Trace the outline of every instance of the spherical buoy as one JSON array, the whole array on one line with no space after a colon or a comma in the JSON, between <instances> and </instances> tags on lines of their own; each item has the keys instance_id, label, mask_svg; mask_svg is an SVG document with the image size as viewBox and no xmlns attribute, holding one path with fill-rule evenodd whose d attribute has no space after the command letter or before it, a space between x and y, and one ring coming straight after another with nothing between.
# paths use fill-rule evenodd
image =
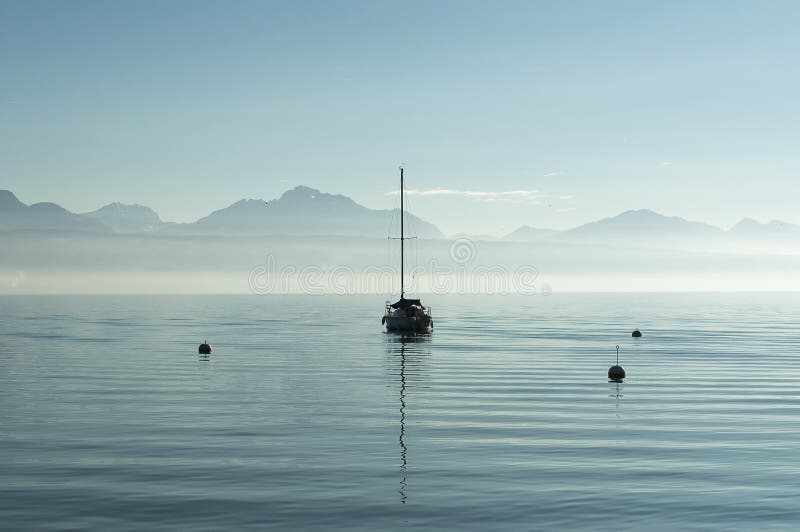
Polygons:
<instances>
[{"instance_id":1,"label":"spherical buoy","mask_svg":"<svg viewBox=\"0 0 800 532\"><path fill-rule=\"evenodd\" d=\"M624 368L618 365L616 365L609 368L608 373L608 379L615 381L620 381L624 379L626 374Z\"/></svg>"},{"instance_id":2,"label":"spherical buoy","mask_svg":"<svg viewBox=\"0 0 800 532\"><path fill-rule=\"evenodd\" d=\"M642 337L642 333L638 330L640 329L635 329L632 333L632 335L630 336L637 338Z\"/></svg>"},{"instance_id":3,"label":"spherical buoy","mask_svg":"<svg viewBox=\"0 0 800 532\"><path fill-rule=\"evenodd\" d=\"M211 355L212 350L211 346L206 342L208 341L203 341L205 342L199 345L198 352L200 354L207 355Z\"/></svg>"},{"instance_id":4,"label":"spherical buoy","mask_svg":"<svg viewBox=\"0 0 800 532\"><path fill-rule=\"evenodd\" d=\"M608 378L613 381L620 381L625 378L625 371L623 367L619 365L619 344L616 347L616 365L612 366L608 371Z\"/></svg>"}]
</instances>

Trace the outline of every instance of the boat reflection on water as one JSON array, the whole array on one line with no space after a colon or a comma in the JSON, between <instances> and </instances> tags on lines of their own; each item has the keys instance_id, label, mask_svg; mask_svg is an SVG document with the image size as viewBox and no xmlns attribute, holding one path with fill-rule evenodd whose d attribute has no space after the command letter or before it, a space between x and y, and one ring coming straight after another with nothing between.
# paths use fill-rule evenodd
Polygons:
<instances>
[{"instance_id":1,"label":"boat reflection on water","mask_svg":"<svg viewBox=\"0 0 800 532\"><path fill-rule=\"evenodd\" d=\"M408 344L414 344L431 343L433 334L429 332L425 333L411 333L395 331L386 331L385 334L387 344L399 344L403 345ZM430 354L428 351L426 354Z\"/></svg>"},{"instance_id":2,"label":"boat reflection on water","mask_svg":"<svg viewBox=\"0 0 800 532\"><path fill-rule=\"evenodd\" d=\"M407 473L409 466L409 451L407 443L407 406L408 394L415 388L424 388L426 359L430 356L430 350L431 334L399 334L387 332L386 337L390 366L390 373L399 377L399 401L400 423L399 431L400 463L401 478L399 491L401 503L405 504L408 498L407 494L408 480Z\"/></svg>"}]
</instances>

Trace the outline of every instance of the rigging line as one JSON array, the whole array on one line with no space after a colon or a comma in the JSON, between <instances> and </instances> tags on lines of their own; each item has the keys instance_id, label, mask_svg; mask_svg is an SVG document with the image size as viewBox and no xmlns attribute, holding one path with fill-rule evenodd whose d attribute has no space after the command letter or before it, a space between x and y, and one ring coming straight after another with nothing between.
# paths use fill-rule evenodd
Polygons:
<instances>
[{"instance_id":1,"label":"rigging line","mask_svg":"<svg viewBox=\"0 0 800 532\"><path fill-rule=\"evenodd\" d=\"M415 237L419 237L419 232L415 222L414 217L412 213L412 202L406 199L405 204L406 202L406 224L411 226L411 232Z\"/></svg>"},{"instance_id":2,"label":"rigging line","mask_svg":"<svg viewBox=\"0 0 800 532\"><path fill-rule=\"evenodd\" d=\"M416 242L418 234L411 211L413 202L406 198L405 201L405 208L403 214L405 224L409 229L408 234L412 236L406 237L410 240L414 240L414 252L415 262L414 267L418 264L417 244ZM415 279L414 268L411 268L411 280Z\"/></svg>"},{"instance_id":3,"label":"rigging line","mask_svg":"<svg viewBox=\"0 0 800 532\"><path fill-rule=\"evenodd\" d=\"M389 226L387 231L387 235L391 237L392 234L395 226L397 214L397 212L396 208L392 208L391 210L390 208L390 215Z\"/></svg>"},{"instance_id":4,"label":"rigging line","mask_svg":"<svg viewBox=\"0 0 800 532\"><path fill-rule=\"evenodd\" d=\"M392 246L392 240L397 240L392 235L399 231L398 224L400 210L396 204L390 209L391 214L389 226L387 234L387 272L391 274L394 270L392 265L396 263L395 259L396 255ZM395 289L397 288L396 283L397 282L394 275L389 275L390 279L388 285L390 293L394 293Z\"/></svg>"},{"instance_id":5,"label":"rigging line","mask_svg":"<svg viewBox=\"0 0 800 532\"><path fill-rule=\"evenodd\" d=\"M419 239L418 237L414 239L414 246L415 260L414 269L411 271L414 271L414 278L416 282L417 276L417 269L419 265ZM418 291L418 286L414 285L417 289Z\"/></svg>"},{"instance_id":6,"label":"rigging line","mask_svg":"<svg viewBox=\"0 0 800 532\"><path fill-rule=\"evenodd\" d=\"M389 237L387 240L387 251L388 255L387 268L387 273L389 280L388 285L389 293L394 294L397 288L397 271L396 266L398 258L398 252L396 246L395 238Z\"/></svg>"},{"instance_id":7,"label":"rigging line","mask_svg":"<svg viewBox=\"0 0 800 532\"><path fill-rule=\"evenodd\" d=\"M387 271L391 263L390 262L390 248L391 242L389 238L390 237L387 237L386 242L386 257L387 255L386 263ZM391 289L391 286L388 287Z\"/></svg>"},{"instance_id":8,"label":"rigging line","mask_svg":"<svg viewBox=\"0 0 800 532\"><path fill-rule=\"evenodd\" d=\"M416 255L417 267L419 268L420 263L419 260L420 255L425 256L422 252L422 244L421 239L418 238L417 241L416 245L417 251ZM421 273L425 274L424 273L424 265L421 271ZM419 284L417 287L419 292L420 289ZM420 273L420 272L419 270L418 273Z\"/></svg>"}]
</instances>

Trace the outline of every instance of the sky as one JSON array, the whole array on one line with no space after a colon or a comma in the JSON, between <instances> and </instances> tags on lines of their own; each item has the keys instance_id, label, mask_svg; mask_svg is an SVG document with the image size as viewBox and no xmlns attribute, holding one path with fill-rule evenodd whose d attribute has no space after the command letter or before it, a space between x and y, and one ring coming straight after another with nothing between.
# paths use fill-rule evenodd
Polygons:
<instances>
[{"instance_id":1,"label":"sky","mask_svg":"<svg viewBox=\"0 0 800 532\"><path fill-rule=\"evenodd\" d=\"M562 229L639 207L728 227L744 217L800 223L800 151L800 64L799 3L793 2L690 1L484 2L293 1L47 2L0 0L0 188L12 189L23 202L54 201L75 212L90 211L112 201L149 205L168 221L191 221L243 198L271 199L299 184L346 195L371 208L395 207L399 164L405 164L411 210L449 233L504 235L522 225Z\"/></svg>"}]
</instances>

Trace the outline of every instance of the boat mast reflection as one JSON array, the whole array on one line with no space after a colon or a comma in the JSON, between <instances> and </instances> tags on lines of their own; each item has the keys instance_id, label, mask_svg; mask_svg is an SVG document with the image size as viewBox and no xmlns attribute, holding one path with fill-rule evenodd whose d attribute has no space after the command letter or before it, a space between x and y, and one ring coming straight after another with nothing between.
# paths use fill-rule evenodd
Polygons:
<instances>
[{"instance_id":1,"label":"boat mast reflection","mask_svg":"<svg viewBox=\"0 0 800 532\"><path fill-rule=\"evenodd\" d=\"M412 379L421 375L422 366L421 361L431 352L423 348L421 344L430 343L430 335L406 335L390 333L386 333L388 346L387 353L399 359L399 372L400 386L399 390L400 406L400 428L399 433L400 459L400 468L401 476L399 492L401 504L406 504L408 498L406 492L408 484L407 475L409 458L406 440L406 394Z\"/></svg>"},{"instance_id":2,"label":"boat mast reflection","mask_svg":"<svg viewBox=\"0 0 800 532\"><path fill-rule=\"evenodd\" d=\"M400 484L400 488L399 492L401 497L401 503L405 505L407 498L405 492L407 485L407 479L406 475L407 465L407 454L408 450L405 441L405 410L406 406L405 399L406 382L405 369L405 343L401 343L400 358L401 362L400 369L400 378L401 382L400 391L400 430L399 441L401 449L401 465L400 469L403 475Z\"/></svg>"}]
</instances>

